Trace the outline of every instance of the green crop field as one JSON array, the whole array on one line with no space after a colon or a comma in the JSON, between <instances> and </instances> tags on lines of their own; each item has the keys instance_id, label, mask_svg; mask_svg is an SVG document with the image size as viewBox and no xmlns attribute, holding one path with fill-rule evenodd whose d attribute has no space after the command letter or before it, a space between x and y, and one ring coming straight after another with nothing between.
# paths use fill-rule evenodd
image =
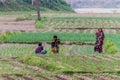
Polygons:
<instances>
[{"instance_id":1,"label":"green crop field","mask_svg":"<svg viewBox=\"0 0 120 80\"><path fill-rule=\"evenodd\" d=\"M34 11L30 12L22 11L24 12L9 12L11 13L0 12L0 46L0 80L120 80L120 63L119 65L120 59L120 39L119 41L120 36L120 32L119 28L120 22L119 16L117 17L105 17L107 15L103 14L101 15L105 15L103 18L102 16L94 17L89 16L91 15L85 16L81 16L81 14L71 13L70 14L66 13L56 13L58 12L50 13L42 13L42 17L44 17L42 23L45 27L36 28L36 15ZM97 29L97 28L102 27L104 32L105 32L105 39L103 49L103 53L94 52L94 45L96 40L95 33ZM50 44L54 35L57 35L60 39L61 41L59 53L56 54L52 52L51 48L51 44ZM45 50L47 50L47 54L43 55L41 54L35 54L35 50L37 47L39 42L42 42ZM88 14L83 14L86 15ZM116 14L111 14L114 15Z\"/></svg>"},{"instance_id":2,"label":"green crop field","mask_svg":"<svg viewBox=\"0 0 120 80\"><path fill-rule=\"evenodd\" d=\"M92 42L95 41L95 35L93 34L89 34L85 33L87 34L83 33L64 33L66 32L62 33L48 32L43 33L45 32L42 33L38 32L37 33L33 33L27 32L29 33L23 33L10 36L4 40L6 41L4 42L23 42L23 43L27 42L25 43L29 42L27 43L32 42L30 43L34 42L32 43L37 42L37 43L40 42L51 42L52 39L54 35L56 35L60 38L62 42L66 41L81 42L90 42L88 41Z\"/></svg>"},{"instance_id":3,"label":"green crop field","mask_svg":"<svg viewBox=\"0 0 120 80\"><path fill-rule=\"evenodd\" d=\"M48 42L50 43L54 35L57 35L60 39L62 43L63 41L63 43L67 41L69 42L73 42L80 43L78 42L83 43L88 42L95 43L95 34L91 33L73 33L67 32L69 33L65 32L63 33L49 32L35 32L37 33L25 32L27 33L23 32L25 33L14 34L4 38L1 42L8 43L35 43L44 42ZM109 40L113 42L119 47L120 42L119 40L120 34L105 34L105 40Z\"/></svg>"},{"instance_id":4,"label":"green crop field","mask_svg":"<svg viewBox=\"0 0 120 80\"><path fill-rule=\"evenodd\" d=\"M95 76L101 77L102 76L108 79L113 79L111 78L119 79L118 77L119 75L119 58L120 56L118 56L119 54L112 55L95 53L96 54L89 54L91 53L84 50L86 50L86 48L82 48L85 49L80 51L85 52L84 54L76 54L75 52L67 54L64 52L63 52L59 54L54 54L49 51L49 53L45 55L35 55L34 52L35 47L37 47L37 45L33 45L31 44L27 45L21 44L1 44L2 48L0 50L0 55L5 57L0 57L1 67L3 68L2 71L6 71L1 73L4 74L9 74L6 76L13 76L11 77L18 79L26 76L36 77L34 78L38 79L42 76L40 75L44 75L44 77L46 77L42 79L44 80L45 78L52 79L56 79L55 75L61 78L78 80L79 78L84 76L86 79L89 78L93 79L94 77L94 80L99 79ZM40 68L41 73L38 72L40 71L35 71L34 66L38 67L39 70ZM9 65L9 68L5 67ZM91 72L91 76L89 75ZM86 53L90 53L88 54L86 54ZM73 47L75 47L74 45ZM64 51L66 51L65 49ZM109 60L109 64L108 62ZM52 70L52 74L51 72ZM34 71L34 75L33 73ZM5 58L6 57L8 58ZM14 65L16 66L13 66ZM29 70L30 69L32 70ZM74 75L71 75L72 74ZM105 75L102 75L103 74ZM116 75L116 78L115 77Z\"/></svg>"}]
</instances>

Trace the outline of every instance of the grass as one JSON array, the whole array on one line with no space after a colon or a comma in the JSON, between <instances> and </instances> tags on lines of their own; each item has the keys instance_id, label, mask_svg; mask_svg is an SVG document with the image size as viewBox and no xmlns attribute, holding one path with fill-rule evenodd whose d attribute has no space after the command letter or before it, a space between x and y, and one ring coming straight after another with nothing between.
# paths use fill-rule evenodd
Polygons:
<instances>
[{"instance_id":1,"label":"grass","mask_svg":"<svg viewBox=\"0 0 120 80\"><path fill-rule=\"evenodd\" d=\"M11 11L5 12L7 11L3 12L5 11L0 12L0 15L15 15L28 14L36 14L36 11L34 10L30 10L32 11Z\"/></svg>"},{"instance_id":2,"label":"grass","mask_svg":"<svg viewBox=\"0 0 120 80\"><path fill-rule=\"evenodd\" d=\"M23 63L29 64L35 66L36 66L52 71L57 72L61 72L59 73L64 72L62 73L66 72L70 72L68 71L75 72L86 72L84 71L89 72L108 72L106 71L110 72L115 70L113 69L117 67L115 66L118 66L119 62L119 60L109 61L109 64L108 61L102 60L101 59L98 65L98 61L94 61L89 58L84 58L81 56L68 56L58 55L60 56L55 55L51 55L46 57L44 56L45 57L41 56L39 57L35 55L30 56L30 58L27 54L25 58L25 56L21 57L20 58ZM99 56L103 57L102 55L97 55L95 56Z\"/></svg>"},{"instance_id":3,"label":"grass","mask_svg":"<svg viewBox=\"0 0 120 80\"><path fill-rule=\"evenodd\" d=\"M113 24L115 23L119 23L120 21L120 19L116 17L60 17L45 15L47 16L43 16L46 17L47 21L41 22L46 25L43 26L48 27L52 27L53 29L56 28L100 28L98 27L107 28L119 28L119 24ZM20 16L15 19L15 21L19 21L30 20L35 20L37 19L36 15L33 14L36 14L35 11L31 11L30 13L28 12L19 12L16 14L23 14L23 16ZM64 13L58 13L59 15L62 14L66 14ZM42 27L38 27L36 28L40 28ZM41 13L44 14L44 13L45 12ZM51 13L54 14L56 13ZM105 23L106 21L106 25ZM41 24L40 26L42 26ZM95 23L97 24L94 24Z\"/></svg>"},{"instance_id":4,"label":"grass","mask_svg":"<svg viewBox=\"0 0 120 80\"><path fill-rule=\"evenodd\" d=\"M45 45L43 44L45 48L48 52L46 55L35 55L34 51L37 46L37 43L41 42L51 42L53 36L56 35L60 38L62 42L66 41L77 42L95 42L95 36L94 34L86 33L74 33L66 32L62 33L48 32L39 32L35 33L29 32L25 32L20 34L10 35L8 36L3 39L3 42L10 43L36 43L36 44L25 45L21 45L17 44L4 46L0 48L0 56L4 56L9 58L14 57L18 57L17 61L22 62L22 63L38 67L46 70L47 71L42 73L48 76L52 74L52 75L58 73L64 73L69 74L69 73L73 74L80 73L93 73L91 74L100 73L105 73L103 72L114 73L119 74L120 72L119 70L115 70L113 69L118 69L120 68L119 65L120 60L114 60L107 57L105 56L109 56L114 57L113 56L114 55L106 54L99 54L93 51L94 46L83 45L85 46L74 45L67 46L61 45L60 46L60 54L54 54L51 52L51 48L49 44ZM87 17L85 18L81 17L77 18L67 17L59 18L50 18L49 16L48 20L49 19L46 25L51 25L48 23L51 23L52 28L55 24L62 25L64 26L62 27L66 27L66 24L68 24L67 28L72 27L77 27L76 25L80 26L81 28L81 25L85 27L89 24L87 23L85 23L85 21L90 22L90 27L98 27L99 21L100 20L101 22L108 21L108 24L111 25L114 23L110 23L113 19L113 22L116 21L120 22L118 18L91 18ZM7 63L0 62L3 70L1 71L1 68L0 71L2 72L2 74L8 73L13 74L13 75L17 73L18 74L22 73L25 75L29 75L27 74L33 75L34 72L29 71L24 68L26 67L22 67L22 70L21 70L17 72L13 72L15 67L13 66L8 68L6 64ZM118 48L120 48L119 43L120 45L120 41L119 40L120 34L105 34L105 40L109 40L116 44ZM96 58L97 60L94 59L97 57L106 58L104 59L102 59ZM96 26L92 23L95 21L96 21ZM105 24L101 24L103 25L104 28L105 26ZM110 59L110 61L106 60L105 59ZM113 57L115 58L117 59L119 58ZM63 24L61 23L66 22ZM51 72L46 72L48 71L50 71ZM71 50L70 48L72 46ZM75 25L73 24L76 23ZM81 24L84 23L86 24ZM92 58L90 57L93 56Z\"/></svg>"},{"instance_id":5,"label":"grass","mask_svg":"<svg viewBox=\"0 0 120 80\"><path fill-rule=\"evenodd\" d=\"M26 69L26 64L20 67L20 66L10 64L6 62L2 61L0 61L0 71L1 71L0 75L0 79L3 79L1 80L6 79L1 76L6 75L8 75L15 79L18 79L19 76L19 79L25 76L37 77L35 76L40 75L41 75L41 74L45 76L49 76L50 76L50 73L45 71L40 73L33 71L27 68ZM38 79L38 78L39 77L35 78ZM42 79L41 78L41 80L42 80ZM44 80L44 79L43 78L43 80ZM49 74L49 75L48 75L48 74Z\"/></svg>"},{"instance_id":6,"label":"grass","mask_svg":"<svg viewBox=\"0 0 120 80\"><path fill-rule=\"evenodd\" d=\"M26 14L28 15L24 15L16 18L15 21L19 21L30 20L37 19L37 16L35 16L31 14Z\"/></svg>"},{"instance_id":7,"label":"grass","mask_svg":"<svg viewBox=\"0 0 120 80\"><path fill-rule=\"evenodd\" d=\"M6 46L4 46L1 48L0 49L0 56L8 57L9 58L18 56L17 61L21 62L27 65L37 66L38 67L45 70L48 70L48 72L43 72L41 73L48 76L57 74L62 73L68 74L73 73L73 74L82 73L80 74L88 73L92 73L97 74L106 72L111 73L119 73L113 69L119 68L119 60L112 60L112 58L109 62L106 60L98 58L97 57L101 57L103 58L110 59L106 56L113 56L115 55L101 54L95 53L91 53L93 48L92 46L77 46L73 45L74 51L71 53L69 53L68 47L63 46L60 46L60 54L52 54L50 50L50 46L48 45L46 45L44 46L47 51L48 49L48 53L45 55L35 55L34 51L37 46L37 44L35 45L30 45L14 44L15 45L6 44ZM21 72L25 75L29 74L34 76L32 72L27 70L27 72L25 67L22 67L20 71L15 72L11 73L9 71L8 74L21 74ZM15 67L13 67L9 68L5 67L4 66L3 71L7 72L6 70L8 69L13 72ZM76 51L79 50L79 49L76 48L80 48L80 50L81 51ZM62 50L66 48L66 50L64 51ZM49 72L53 71L52 72L52 73ZM96 56L96 59L93 58L95 58ZM117 55L119 55L118 53ZM67 53L69 54L66 54Z\"/></svg>"},{"instance_id":8,"label":"grass","mask_svg":"<svg viewBox=\"0 0 120 80\"><path fill-rule=\"evenodd\" d=\"M15 74L21 74L21 72L23 76L28 75L28 73L31 74L31 72L29 70L25 69L25 65L24 67L17 67L16 65L16 67L12 65L5 62L0 61L2 62L0 62L1 65L0 65L2 69L0 71L1 71L0 75L10 74L11 76L15 76Z\"/></svg>"},{"instance_id":9,"label":"grass","mask_svg":"<svg viewBox=\"0 0 120 80\"><path fill-rule=\"evenodd\" d=\"M94 46L90 46L86 45L81 46L77 45L73 45L69 52L69 53L74 54L72 53L79 54L99 54L96 52L94 52Z\"/></svg>"},{"instance_id":10,"label":"grass","mask_svg":"<svg viewBox=\"0 0 120 80\"><path fill-rule=\"evenodd\" d=\"M24 15L31 14L36 14L36 10L32 10L28 11L4 11L0 12L0 15L22 15L20 14ZM45 14L46 12L50 14L52 13L53 14L67 14L65 13L73 14L75 12L65 11L56 11L48 9L44 10L43 11L42 9L41 14Z\"/></svg>"},{"instance_id":11,"label":"grass","mask_svg":"<svg viewBox=\"0 0 120 80\"><path fill-rule=\"evenodd\" d=\"M98 67L102 68L100 69L104 71L109 71L108 67L106 66L113 65L113 66L110 67L112 68L116 67L114 65L116 65L117 66L119 61L110 61L108 64L108 62L104 60L100 60L99 65L98 64L98 62L94 61L92 61L89 57L87 58L83 58L82 56L78 56L74 55L74 53L70 55L72 56L64 56L64 53L60 54L58 55L60 56L58 56L54 54L49 54L49 53L45 56L37 55L33 55L34 53L35 46L21 46L18 45L14 46L10 46L3 48L0 49L1 56L12 57L18 56L20 59L19 61L24 63L27 64L40 67L41 68L42 68L59 72L63 71L62 72L66 71L65 72L73 71L74 72L74 69L75 69L75 71L79 71L82 72L83 70L83 73L86 69L87 66L89 70L87 70L87 72L88 71L92 72L91 71L96 72ZM96 54L94 55L104 57L101 55ZM64 68L58 68L61 66L66 67ZM39 61L42 61L42 63L40 62L41 63L39 66ZM74 68L73 70L70 68L72 67ZM83 48L85 49L84 51L87 49ZM35 62L38 61L38 63ZM97 66L95 66L96 64Z\"/></svg>"},{"instance_id":12,"label":"grass","mask_svg":"<svg viewBox=\"0 0 120 80\"><path fill-rule=\"evenodd\" d=\"M22 47L18 46L7 46L5 47L0 49L1 53L0 51L0 56L13 57L19 56L25 54L25 53L29 54L33 54L34 52L35 46L28 46L30 47L26 46L20 46Z\"/></svg>"}]
</instances>

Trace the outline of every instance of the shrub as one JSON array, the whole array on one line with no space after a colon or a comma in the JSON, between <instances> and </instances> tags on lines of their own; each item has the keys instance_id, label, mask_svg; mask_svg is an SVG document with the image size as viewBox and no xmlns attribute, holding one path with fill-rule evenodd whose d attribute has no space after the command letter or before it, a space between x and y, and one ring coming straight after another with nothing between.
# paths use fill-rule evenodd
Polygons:
<instances>
[{"instance_id":1,"label":"shrub","mask_svg":"<svg viewBox=\"0 0 120 80\"><path fill-rule=\"evenodd\" d=\"M48 20L47 19L46 17L42 18L40 19L42 20L36 20L35 23L36 28L44 28L45 26L44 22Z\"/></svg>"},{"instance_id":2,"label":"shrub","mask_svg":"<svg viewBox=\"0 0 120 80\"><path fill-rule=\"evenodd\" d=\"M112 42L108 40L106 40L104 44L104 52L109 54L113 54L117 53L118 50L115 44Z\"/></svg>"},{"instance_id":3,"label":"shrub","mask_svg":"<svg viewBox=\"0 0 120 80\"><path fill-rule=\"evenodd\" d=\"M37 20L35 24L36 28L44 28L45 24L44 26L44 23L38 20L38 22Z\"/></svg>"}]
</instances>

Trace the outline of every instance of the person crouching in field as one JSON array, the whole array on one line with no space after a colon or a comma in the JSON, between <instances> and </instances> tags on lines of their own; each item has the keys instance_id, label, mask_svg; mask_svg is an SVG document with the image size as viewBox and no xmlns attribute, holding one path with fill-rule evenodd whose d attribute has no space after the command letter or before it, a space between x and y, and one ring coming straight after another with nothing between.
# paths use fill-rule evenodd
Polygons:
<instances>
[{"instance_id":1,"label":"person crouching in field","mask_svg":"<svg viewBox=\"0 0 120 80\"><path fill-rule=\"evenodd\" d=\"M52 52L55 53L59 53L59 49L60 39L57 39L59 38L55 35L54 37L53 35L52 43L51 44Z\"/></svg>"},{"instance_id":2,"label":"person crouching in field","mask_svg":"<svg viewBox=\"0 0 120 80\"><path fill-rule=\"evenodd\" d=\"M95 53L97 50L97 52L102 53L103 52L103 48L104 38L104 33L102 29L103 28L99 28L97 32L96 33L96 41L94 49Z\"/></svg>"},{"instance_id":3,"label":"person crouching in field","mask_svg":"<svg viewBox=\"0 0 120 80\"><path fill-rule=\"evenodd\" d=\"M39 43L38 46L35 51L36 54L46 54L47 53L46 49L45 51L42 45L42 43Z\"/></svg>"}]
</instances>

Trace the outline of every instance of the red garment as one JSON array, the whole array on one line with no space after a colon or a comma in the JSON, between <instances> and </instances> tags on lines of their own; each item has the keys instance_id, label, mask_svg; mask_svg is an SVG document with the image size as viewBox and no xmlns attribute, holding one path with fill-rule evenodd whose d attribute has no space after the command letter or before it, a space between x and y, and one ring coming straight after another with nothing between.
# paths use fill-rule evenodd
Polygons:
<instances>
[{"instance_id":1,"label":"red garment","mask_svg":"<svg viewBox=\"0 0 120 80\"><path fill-rule=\"evenodd\" d=\"M94 49L95 53L96 51L100 53L104 50L103 49L104 37L104 32L102 31L100 31L96 33L96 41Z\"/></svg>"}]
</instances>

